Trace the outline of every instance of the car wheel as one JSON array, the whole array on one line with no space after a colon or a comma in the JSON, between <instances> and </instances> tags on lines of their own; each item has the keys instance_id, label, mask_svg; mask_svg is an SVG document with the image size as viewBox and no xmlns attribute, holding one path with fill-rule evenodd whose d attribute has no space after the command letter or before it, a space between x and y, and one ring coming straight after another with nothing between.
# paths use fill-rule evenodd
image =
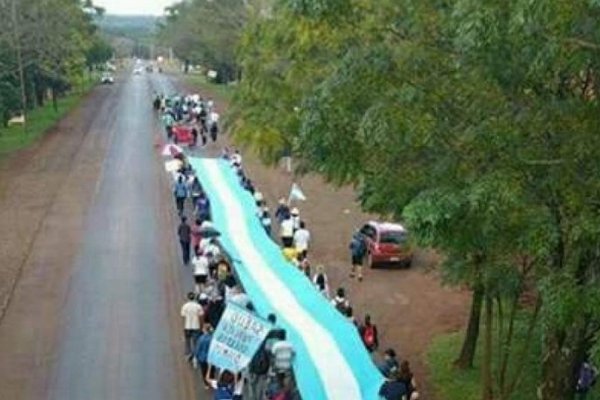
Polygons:
<instances>
[{"instance_id":1,"label":"car wheel","mask_svg":"<svg viewBox=\"0 0 600 400\"><path fill-rule=\"evenodd\" d=\"M407 269L411 268L412 262L412 258L410 258L406 260L402 263L402 267L406 269Z\"/></svg>"}]
</instances>

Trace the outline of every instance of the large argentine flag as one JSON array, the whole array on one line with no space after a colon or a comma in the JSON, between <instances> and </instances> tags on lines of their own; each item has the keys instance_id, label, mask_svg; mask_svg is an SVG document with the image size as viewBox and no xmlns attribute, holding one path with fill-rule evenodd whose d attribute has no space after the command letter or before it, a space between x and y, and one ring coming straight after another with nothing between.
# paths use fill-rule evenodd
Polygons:
<instances>
[{"instance_id":1,"label":"large argentine flag","mask_svg":"<svg viewBox=\"0 0 600 400\"><path fill-rule=\"evenodd\" d=\"M200 158L189 159L207 193L212 205L212 213L215 226L222 234L221 241L233 259L240 279L257 310L263 316L273 313L277 314L278 322L286 331L296 350L294 372L303 400L376 400L383 379L364 347L355 327L334 308L312 285L302 273L285 261L279 248L266 234L256 215L256 207L252 196L239 185L238 179L228 163L223 160Z\"/></svg>"}]
</instances>

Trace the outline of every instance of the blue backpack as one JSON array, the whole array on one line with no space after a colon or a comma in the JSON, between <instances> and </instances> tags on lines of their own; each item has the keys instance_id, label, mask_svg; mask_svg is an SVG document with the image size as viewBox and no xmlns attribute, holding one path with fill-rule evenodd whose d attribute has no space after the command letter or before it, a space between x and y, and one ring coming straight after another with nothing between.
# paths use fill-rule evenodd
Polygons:
<instances>
[{"instance_id":1,"label":"blue backpack","mask_svg":"<svg viewBox=\"0 0 600 400\"><path fill-rule=\"evenodd\" d=\"M577 386L576 391L580 393L585 393L589 391L595 384L597 375L595 370L589 363L584 363L581 367L579 372Z\"/></svg>"},{"instance_id":2,"label":"blue backpack","mask_svg":"<svg viewBox=\"0 0 600 400\"><path fill-rule=\"evenodd\" d=\"M232 400L233 398L233 387L229 385L225 386L223 386L219 385L215 391L214 394L214 400Z\"/></svg>"},{"instance_id":3,"label":"blue backpack","mask_svg":"<svg viewBox=\"0 0 600 400\"><path fill-rule=\"evenodd\" d=\"M181 182L177 182L175 189L175 195L180 198L188 196L187 195L187 189L185 183Z\"/></svg>"}]
</instances>

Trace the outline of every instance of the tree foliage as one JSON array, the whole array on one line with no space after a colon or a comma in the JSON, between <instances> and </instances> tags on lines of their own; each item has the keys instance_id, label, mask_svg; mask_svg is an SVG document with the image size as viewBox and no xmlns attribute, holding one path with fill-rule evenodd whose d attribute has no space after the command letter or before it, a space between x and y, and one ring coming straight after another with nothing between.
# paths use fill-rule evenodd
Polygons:
<instances>
[{"instance_id":1,"label":"tree foliage","mask_svg":"<svg viewBox=\"0 0 600 400\"><path fill-rule=\"evenodd\" d=\"M217 71L219 80L226 82L236 79L238 72L235 53L237 43L251 11L251 6L248 1L238 0L222 0L218 1L206 0L194 0L190 1L182 1L166 8L166 18L159 33L159 37L162 44L172 47L176 56L191 63L201 64Z\"/></svg>"},{"instance_id":2,"label":"tree foliage","mask_svg":"<svg viewBox=\"0 0 600 400\"><path fill-rule=\"evenodd\" d=\"M24 105L29 109L43 104L49 90L54 96L62 94L70 85L79 83L86 66L105 61L111 57L111 52L105 43L98 38L91 16L103 12L89 1L81 2L77 0L2 0L0 4L0 113L4 124L12 111L22 111Z\"/></svg>"},{"instance_id":3,"label":"tree foliage","mask_svg":"<svg viewBox=\"0 0 600 400\"><path fill-rule=\"evenodd\" d=\"M600 137L597 133L600 54L599 3L585 0L560 1L392 0L289 0L278 2L268 16L255 15L242 36L240 62L245 74L235 97L230 122L237 140L256 148L266 161L274 161L286 147L292 148L305 170L317 171L337 183L355 184L365 209L405 219L419 243L442 250L446 256L441 272L451 282L485 289L486 330L483 398L509 399L522 371L507 371L510 358L525 357L527 349L511 349L511 327L524 292L536 299L529 307L532 327L541 324L544 348L540 393L543 399L572 399L576 369L586 353L594 352L600 330L599 241ZM498 371L491 371L491 359L499 359Z\"/></svg>"}]
</instances>

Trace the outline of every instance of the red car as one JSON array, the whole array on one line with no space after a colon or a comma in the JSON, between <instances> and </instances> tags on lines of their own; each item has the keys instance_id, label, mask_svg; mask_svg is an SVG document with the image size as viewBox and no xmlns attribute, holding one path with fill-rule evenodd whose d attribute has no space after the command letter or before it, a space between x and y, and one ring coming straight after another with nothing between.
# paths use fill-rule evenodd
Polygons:
<instances>
[{"instance_id":1,"label":"red car","mask_svg":"<svg viewBox=\"0 0 600 400\"><path fill-rule=\"evenodd\" d=\"M373 268L380 265L393 264L399 265L403 267L410 267L412 262L413 252L408 240L408 233L402 225L395 223L369 221L359 230L365 241L367 252L367 263L368 267Z\"/></svg>"}]
</instances>

